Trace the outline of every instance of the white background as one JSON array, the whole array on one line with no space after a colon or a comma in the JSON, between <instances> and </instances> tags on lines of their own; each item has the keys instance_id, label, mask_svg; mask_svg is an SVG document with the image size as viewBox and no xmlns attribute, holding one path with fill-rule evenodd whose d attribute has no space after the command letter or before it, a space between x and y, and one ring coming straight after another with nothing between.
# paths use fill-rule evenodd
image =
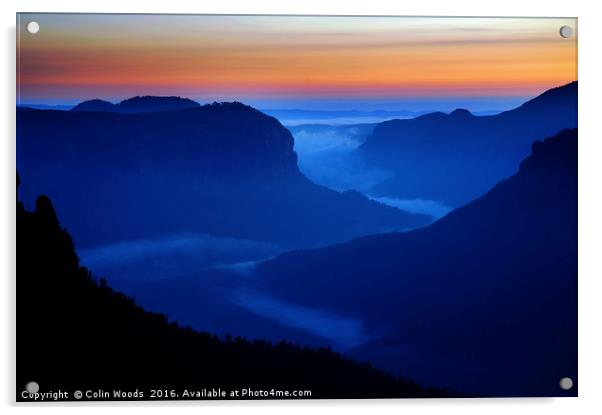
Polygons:
<instances>
[{"instance_id":1,"label":"white background","mask_svg":"<svg viewBox=\"0 0 602 415\"><path fill-rule=\"evenodd\" d=\"M163 413L173 406L189 412L200 412L295 413L343 411L352 414L376 411L386 413L505 414L536 413L559 414L602 413L601 323L601 287L602 271L599 260L602 255L600 216L602 212L600 189L602 157L601 133L602 93L600 85L601 65L602 17L594 0L537 1L515 0L479 1L438 1L424 0L389 2L377 0L331 0L231 1L153 0L83 1L1 0L2 50L0 57L3 89L0 98L0 110L2 134L0 149L1 224L0 241L0 303L1 317L0 347L1 353L0 402L11 411L35 412L35 405L14 404L15 386L15 184L15 12L99 12L192 13L313 14L491 16L577 16L579 20L579 307L579 398L537 399L411 400L232 402L213 402L88 404L85 409L95 413L142 411L150 413ZM44 404L43 410L52 413L80 413L83 405L63 404ZM43 315L39 321L30 324L43 323Z\"/></svg>"}]
</instances>

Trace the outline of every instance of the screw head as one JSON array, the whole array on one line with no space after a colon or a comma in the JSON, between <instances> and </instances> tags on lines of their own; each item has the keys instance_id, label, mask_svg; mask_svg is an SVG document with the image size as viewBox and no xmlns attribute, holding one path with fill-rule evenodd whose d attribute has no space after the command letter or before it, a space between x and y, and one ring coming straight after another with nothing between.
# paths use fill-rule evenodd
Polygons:
<instances>
[{"instance_id":1,"label":"screw head","mask_svg":"<svg viewBox=\"0 0 602 415\"><path fill-rule=\"evenodd\" d=\"M29 382L25 385L25 390L29 393L38 393L40 388L38 383L33 381Z\"/></svg>"},{"instance_id":2,"label":"screw head","mask_svg":"<svg viewBox=\"0 0 602 415\"><path fill-rule=\"evenodd\" d=\"M561 389L566 390L570 390L573 386L573 381L572 379L568 377L565 377L561 379L559 383Z\"/></svg>"},{"instance_id":3,"label":"screw head","mask_svg":"<svg viewBox=\"0 0 602 415\"><path fill-rule=\"evenodd\" d=\"M572 36L573 34L573 28L570 26L565 26L567 25L563 26L562 26L559 31L560 36L564 38L568 38Z\"/></svg>"},{"instance_id":4,"label":"screw head","mask_svg":"<svg viewBox=\"0 0 602 415\"><path fill-rule=\"evenodd\" d=\"M33 34L35 34L39 32L40 28L39 24L37 22L33 21L32 21L28 23L26 27L28 33Z\"/></svg>"}]
</instances>

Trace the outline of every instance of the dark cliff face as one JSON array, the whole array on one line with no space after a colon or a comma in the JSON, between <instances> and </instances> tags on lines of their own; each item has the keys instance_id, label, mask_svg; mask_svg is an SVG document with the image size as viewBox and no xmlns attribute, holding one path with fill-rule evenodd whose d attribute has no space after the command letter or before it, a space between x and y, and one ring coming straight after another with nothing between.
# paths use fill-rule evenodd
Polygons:
<instances>
[{"instance_id":1,"label":"dark cliff face","mask_svg":"<svg viewBox=\"0 0 602 415\"><path fill-rule=\"evenodd\" d=\"M405 198L421 198L438 200L453 206L460 206L483 194L496 183L512 174L517 164L528 155L533 141L555 134L565 128L577 128L577 81L564 86L550 90L515 109L492 116L475 116L464 110L455 110L451 114L437 113L428 114L412 119L387 121L376 126L373 133L359 149L359 153L372 165L395 172L394 177L376 186L373 190L375 194Z\"/></svg>"},{"instance_id":2,"label":"dark cliff face","mask_svg":"<svg viewBox=\"0 0 602 415\"><path fill-rule=\"evenodd\" d=\"M45 193L52 198L79 246L182 232L197 232L241 238L309 245L342 241L366 234L420 226L430 222L431 217L408 214L361 197L350 197L313 184L299 172L292 134L275 119L241 103L224 103L174 111L130 114L97 112L17 110L17 164L25 183L22 192L25 201L32 200L36 194Z\"/></svg>"},{"instance_id":3,"label":"dark cliff face","mask_svg":"<svg viewBox=\"0 0 602 415\"><path fill-rule=\"evenodd\" d=\"M284 254L259 266L257 279L265 281L266 289L295 304L326 309L362 320L373 330L375 339L356 350L357 354L393 371L402 366L405 374L482 395L503 396L577 394L576 389L566 392L559 390L558 379L567 376L577 378L577 130L566 130L533 146L532 155L523 162L518 173L497 185L482 197L453 212L429 227L406 233L371 236L328 248ZM335 291L337 300L331 301Z\"/></svg>"},{"instance_id":4,"label":"dark cliff face","mask_svg":"<svg viewBox=\"0 0 602 415\"><path fill-rule=\"evenodd\" d=\"M83 112L35 111L18 111L18 159L24 163L54 164L62 160L78 165L102 170L103 166L118 168L128 171L138 171L165 166L197 170L202 176L260 178L298 174L292 136L275 120L241 103L207 105L201 108L157 113L123 114Z\"/></svg>"},{"instance_id":5,"label":"dark cliff face","mask_svg":"<svg viewBox=\"0 0 602 415\"><path fill-rule=\"evenodd\" d=\"M61 228L52 204L46 196L37 198L35 210L29 212L21 203L17 202L17 350L16 400L23 401L21 392L29 381L40 383L40 392L107 389L118 389L141 393L138 397L150 400L150 389L203 389L220 388L229 390L249 387L268 389L312 390L312 398L435 397L450 396L445 390L424 388L404 379L396 379L367 365L357 363L327 349L312 349L283 342L276 345L260 340L249 341L239 337L222 340L208 333L201 333L168 321L165 315L145 311L130 298L113 290L103 281L97 281L87 269L80 266L69 234Z\"/></svg>"}]
</instances>

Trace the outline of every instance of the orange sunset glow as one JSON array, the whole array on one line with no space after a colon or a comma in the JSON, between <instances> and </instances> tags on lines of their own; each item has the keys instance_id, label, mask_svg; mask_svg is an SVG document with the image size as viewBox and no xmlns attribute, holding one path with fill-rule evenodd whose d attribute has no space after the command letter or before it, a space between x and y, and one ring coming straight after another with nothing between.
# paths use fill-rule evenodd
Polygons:
<instances>
[{"instance_id":1,"label":"orange sunset glow","mask_svg":"<svg viewBox=\"0 0 602 415\"><path fill-rule=\"evenodd\" d=\"M557 30L563 25L577 26L575 19L363 17L226 16L20 14L18 33L18 95L20 102L75 102L87 98L121 99L138 94L181 95L201 100L361 100L380 99L393 100L459 97L468 98L491 97L526 97L577 79L577 37L562 39ZM34 20L40 23L41 30L35 36L26 32L26 23Z\"/></svg>"}]
</instances>

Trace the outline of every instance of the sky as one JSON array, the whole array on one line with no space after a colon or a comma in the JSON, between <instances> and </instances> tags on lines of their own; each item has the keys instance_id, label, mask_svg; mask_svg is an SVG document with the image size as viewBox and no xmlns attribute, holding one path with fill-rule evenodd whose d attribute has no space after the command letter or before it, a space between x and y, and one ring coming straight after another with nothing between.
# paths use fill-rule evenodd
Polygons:
<instances>
[{"instance_id":1,"label":"sky","mask_svg":"<svg viewBox=\"0 0 602 415\"><path fill-rule=\"evenodd\" d=\"M566 39L559 36L559 27L568 25L576 29L576 18L473 18L383 17L250 16L65 14L19 14L17 31L18 104L76 104L86 99L99 98L115 102L135 95L178 95L204 102L237 100L262 108L389 110L440 110L461 107L477 110L498 110L510 108L548 89L577 79L577 36ZM25 27L29 21L37 21L41 27L37 34L29 34Z\"/></svg>"}]
</instances>

